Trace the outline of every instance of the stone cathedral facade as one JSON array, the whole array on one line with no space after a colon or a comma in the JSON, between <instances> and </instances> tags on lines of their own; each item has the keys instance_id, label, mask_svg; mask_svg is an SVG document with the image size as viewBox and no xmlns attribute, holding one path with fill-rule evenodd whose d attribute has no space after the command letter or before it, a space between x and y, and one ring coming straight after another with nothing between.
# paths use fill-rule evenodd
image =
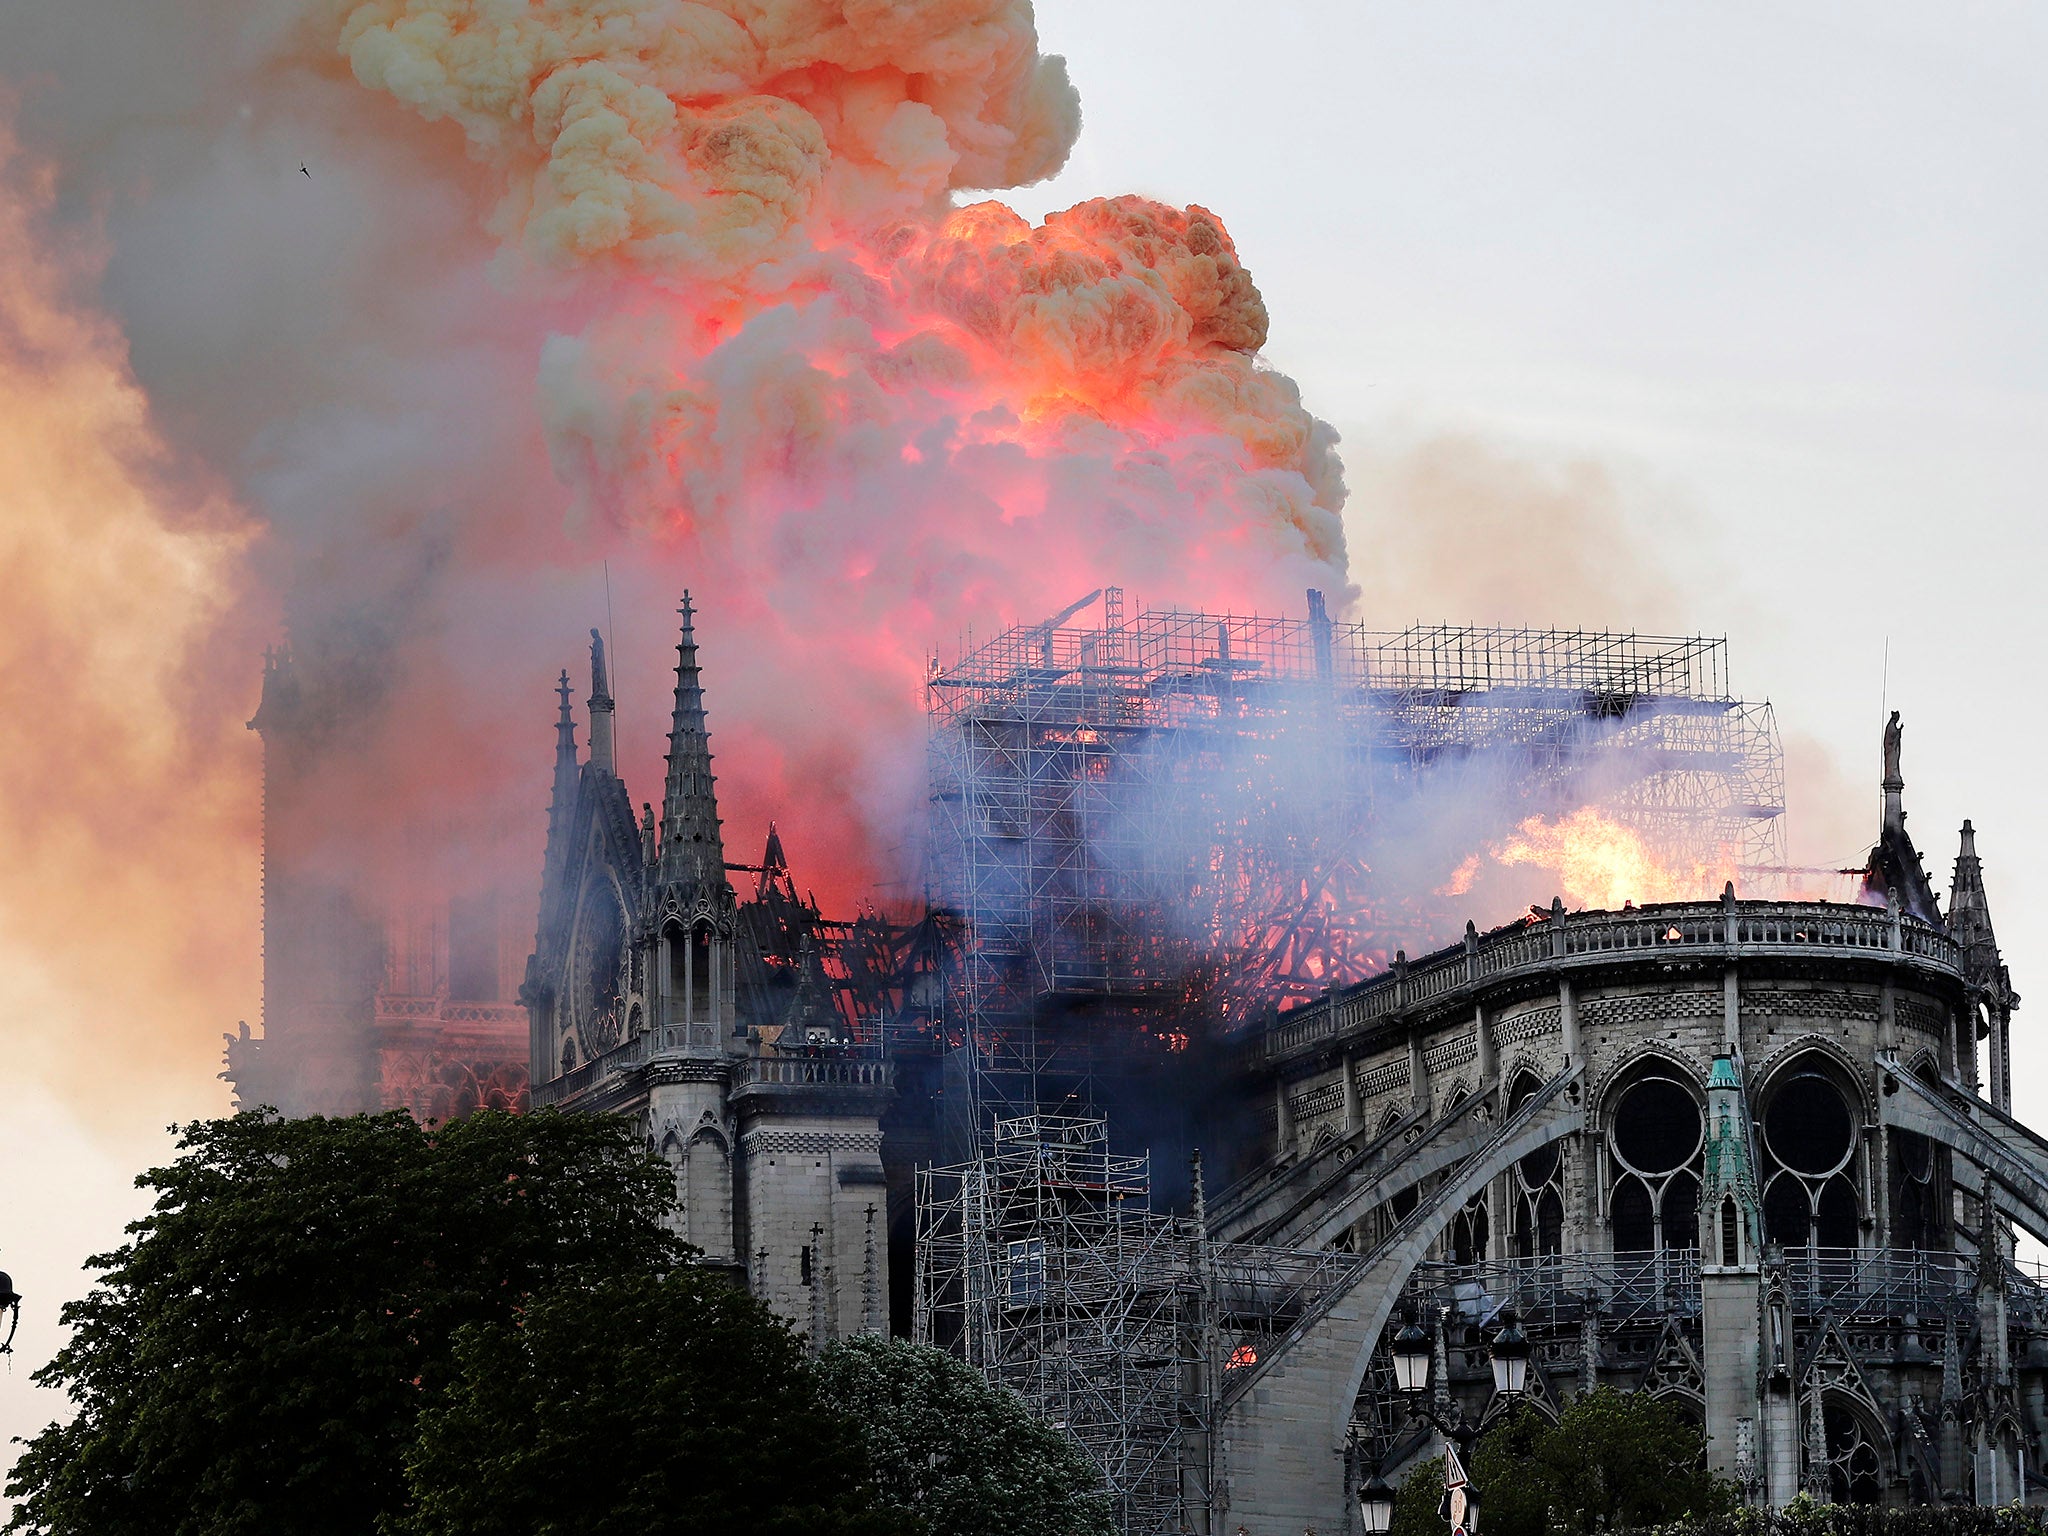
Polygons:
<instances>
[{"instance_id":1,"label":"stone cathedral facade","mask_svg":"<svg viewBox=\"0 0 2048 1536\"><path fill-rule=\"evenodd\" d=\"M1221 1530L1343 1529L1356 1479L1433 1453L1394 1389L1389 1343L1408 1318L1435 1333L1440 1391L1476 1419L1492 1397L1484 1341L1513 1306L1535 1345L1529 1396L1545 1414L1600 1384L1659 1395L1706 1430L1710 1463L1760 1506L1794 1498L1873 1503L2041 1501L2048 1464L2048 1276L2015 1258L2016 1230L2048 1241L2048 1142L2013 1117L2009 1027L2018 1000L1995 940L1972 826L1964 823L1945 913L1906 829L1897 716L1886 734L1882 821L1857 903L1723 899L1591 913L1552 908L1280 1017L1247 1043L1246 1063L1263 1096L1266 1165L1210 1208L1211 1238L1326 1254L1330 1279L1285 1339L1227 1374L1220 1391Z\"/></svg>"},{"instance_id":2,"label":"stone cathedral facade","mask_svg":"<svg viewBox=\"0 0 2048 1536\"><path fill-rule=\"evenodd\" d=\"M350 745L368 730L361 681L346 655L316 647L304 655L285 644L266 652L260 704L248 727L261 737L263 752L263 995L260 1033L243 1024L228 1038L224 1073L240 1109L268 1106L289 1115L350 1114L403 1108L424 1121L446 1120L480 1109L522 1109L527 1103L527 1017L516 996L531 931L532 893L493 876L502 828L489 828L482 847L447 825L413 824L369 860L340 828L334 806L357 793L364 771Z\"/></svg>"},{"instance_id":3,"label":"stone cathedral facade","mask_svg":"<svg viewBox=\"0 0 2048 1536\"><path fill-rule=\"evenodd\" d=\"M879 1121L892 1091L887 1063L856 1042L815 953L800 955L789 987L768 994L741 985L746 945L718 812L692 605L684 596L667 764L659 817L648 802L637 815L614 760L613 713L602 641L593 631L588 751L579 756L567 674L561 678L555 764L536 943L520 995L528 1014L533 1105L631 1114L675 1172L684 1235L711 1263L725 1266L816 1343L853 1333L887 1330L887 1216Z\"/></svg>"}]
</instances>

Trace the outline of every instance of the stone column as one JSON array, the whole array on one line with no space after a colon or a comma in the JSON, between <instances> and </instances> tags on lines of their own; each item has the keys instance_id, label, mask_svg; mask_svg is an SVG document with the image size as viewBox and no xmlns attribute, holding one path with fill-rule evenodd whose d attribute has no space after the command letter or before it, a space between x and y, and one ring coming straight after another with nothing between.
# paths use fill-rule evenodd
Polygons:
<instances>
[{"instance_id":1,"label":"stone column","mask_svg":"<svg viewBox=\"0 0 2048 1536\"><path fill-rule=\"evenodd\" d=\"M1952 1016L1954 1023L1953 1033L1956 1068L1955 1075L1958 1083L1972 1093L1980 1093L1982 1089L1977 1048L1976 1009L1971 1006Z\"/></svg>"},{"instance_id":2,"label":"stone column","mask_svg":"<svg viewBox=\"0 0 2048 1536\"><path fill-rule=\"evenodd\" d=\"M1498 1053L1485 1007L1475 1003L1473 1024L1476 1054L1477 1091L1482 1093L1489 1087L1494 1086L1498 1075Z\"/></svg>"},{"instance_id":3,"label":"stone column","mask_svg":"<svg viewBox=\"0 0 2048 1536\"><path fill-rule=\"evenodd\" d=\"M2009 1114L2011 1103L2008 1018L2004 1009L1995 1005L1989 1010L1989 1038L1988 1042L1989 1070L1988 1097L1995 1107Z\"/></svg>"},{"instance_id":4,"label":"stone column","mask_svg":"<svg viewBox=\"0 0 2048 1536\"><path fill-rule=\"evenodd\" d=\"M1408 1035L1408 1046L1411 1104L1427 1114L1430 1107L1430 1087L1424 1040L1421 1030L1411 1024Z\"/></svg>"},{"instance_id":5,"label":"stone column","mask_svg":"<svg viewBox=\"0 0 2048 1536\"><path fill-rule=\"evenodd\" d=\"M1708 1466L1718 1475L1737 1477L1738 1453L1761 1417L1758 1392L1761 1365L1763 1305L1760 1271L1755 1263L1733 1266L1702 1265L1702 1363L1704 1374Z\"/></svg>"}]
</instances>

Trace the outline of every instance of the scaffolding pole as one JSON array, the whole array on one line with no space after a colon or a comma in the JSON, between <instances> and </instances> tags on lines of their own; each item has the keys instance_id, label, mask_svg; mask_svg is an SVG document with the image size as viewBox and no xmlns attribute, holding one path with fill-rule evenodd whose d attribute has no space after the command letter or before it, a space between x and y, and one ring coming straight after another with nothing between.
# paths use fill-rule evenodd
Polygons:
<instances>
[{"instance_id":1,"label":"scaffolding pole","mask_svg":"<svg viewBox=\"0 0 2048 1536\"><path fill-rule=\"evenodd\" d=\"M1026 1115L999 1122L980 1155L958 1165L918 1170L914 1325L917 1338L954 1350L992 1381L1016 1391L1036 1418L1069 1434L1101 1471L1119 1529L1129 1536L1168 1536L1208 1530L1210 1375L1214 1344L1206 1304L1202 1232L1196 1224L1152 1213L1149 1159L1112 1155L1102 1118Z\"/></svg>"},{"instance_id":2,"label":"scaffolding pole","mask_svg":"<svg viewBox=\"0 0 2048 1536\"><path fill-rule=\"evenodd\" d=\"M1383 867L1396 840L1446 805L1483 804L1509 820L1593 806L1640 835L1667 867L1713 874L1782 866L1782 760L1771 709L1732 696L1723 639L1433 625L1386 633L1330 620L1313 593L1307 619L1149 609L1127 618L1123 592L1104 589L1099 625L1074 618L1014 628L929 676L928 891L966 921L948 1003L972 1058L978 1124L1087 1095L1089 1030L1060 1032L1045 1020L1087 1009L1092 1029L1120 1019L1140 1034L1167 1035L1197 1014L1226 1028L1384 970L1397 944L1425 947L1448 936L1427 892L1445 882Z\"/></svg>"}]
</instances>

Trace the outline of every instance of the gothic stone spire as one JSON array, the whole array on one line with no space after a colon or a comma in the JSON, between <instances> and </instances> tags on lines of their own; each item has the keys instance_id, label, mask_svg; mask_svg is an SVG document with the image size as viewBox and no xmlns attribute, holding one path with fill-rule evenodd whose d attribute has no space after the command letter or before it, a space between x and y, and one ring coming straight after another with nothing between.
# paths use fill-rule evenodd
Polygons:
<instances>
[{"instance_id":1,"label":"gothic stone spire","mask_svg":"<svg viewBox=\"0 0 2048 1536\"><path fill-rule=\"evenodd\" d=\"M616 774L614 754L614 702L609 691L604 642L599 631L591 628L591 694L588 702L591 724L591 767L606 773Z\"/></svg>"},{"instance_id":2,"label":"gothic stone spire","mask_svg":"<svg viewBox=\"0 0 2048 1536\"><path fill-rule=\"evenodd\" d=\"M1700 1207L1700 1243L1704 1262L1728 1268L1755 1266L1761 1246L1760 1205L1751 1154L1751 1135L1745 1089L1734 1058L1724 1052L1715 1057L1707 1082L1707 1125Z\"/></svg>"},{"instance_id":3,"label":"gothic stone spire","mask_svg":"<svg viewBox=\"0 0 2048 1536\"><path fill-rule=\"evenodd\" d=\"M662 818L658 879L662 884L684 888L701 899L710 900L727 885L693 619L695 610L686 590L680 610L682 619Z\"/></svg>"},{"instance_id":4,"label":"gothic stone spire","mask_svg":"<svg viewBox=\"0 0 2048 1536\"><path fill-rule=\"evenodd\" d=\"M550 877L566 856L566 848L577 789L577 752L568 673L564 670L560 675L557 691L559 701L556 751L545 855L545 870Z\"/></svg>"},{"instance_id":5,"label":"gothic stone spire","mask_svg":"<svg viewBox=\"0 0 2048 1536\"><path fill-rule=\"evenodd\" d=\"M1994 976L2000 959L1982 878L1982 865L1976 851L1974 827L1968 819L1961 827L1959 855L1956 860L1950 900L1949 933L1963 947L1966 967L1972 981L1983 985Z\"/></svg>"}]
</instances>

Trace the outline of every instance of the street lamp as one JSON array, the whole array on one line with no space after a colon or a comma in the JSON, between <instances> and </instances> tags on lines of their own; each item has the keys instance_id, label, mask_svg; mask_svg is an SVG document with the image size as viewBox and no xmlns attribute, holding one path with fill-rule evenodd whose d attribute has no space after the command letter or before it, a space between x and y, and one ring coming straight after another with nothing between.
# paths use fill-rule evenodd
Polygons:
<instances>
[{"instance_id":1,"label":"street lamp","mask_svg":"<svg viewBox=\"0 0 2048 1536\"><path fill-rule=\"evenodd\" d=\"M1470 1459L1480 1426L1467 1418L1455 1400L1446 1398L1448 1413L1426 1397L1434 1360L1433 1339L1411 1315L1392 1343L1395 1378L1411 1418L1427 1422L1458 1448L1458 1458L1446 1457L1446 1491L1444 1511L1459 1536L1476 1531L1479 1509L1479 1490L1467 1482L1462 1473L1452 1482L1452 1468ZM1515 1398L1525 1391L1532 1348L1512 1308L1500 1313L1501 1326L1488 1344L1496 1395ZM1383 1533L1389 1528L1394 1496L1377 1475L1358 1494L1367 1533ZM1367 1503L1375 1488L1385 1491L1384 1513ZM1439 1326L1450 1309L1440 1309ZM1376 1517L1388 1523L1374 1525Z\"/></svg>"},{"instance_id":2,"label":"street lamp","mask_svg":"<svg viewBox=\"0 0 2048 1536\"><path fill-rule=\"evenodd\" d=\"M1432 1338L1411 1317L1393 1340L1392 1350L1396 1384L1408 1400L1411 1411L1429 1417L1420 1400L1429 1385L1434 1353ZM1511 1308L1500 1312L1501 1328L1488 1343L1496 1394L1517 1397L1525 1391L1532 1346L1519 1325L1516 1312Z\"/></svg>"},{"instance_id":3,"label":"street lamp","mask_svg":"<svg viewBox=\"0 0 2048 1536\"><path fill-rule=\"evenodd\" d=\"M1382 1478L1376 1474L1361 1486L1358 1493L1363 1529L1367 1536L1383 1536L1391 1527L1396 1501L1395 1490Z\"/></svg>"},{"instance_id":4,"label":"street lamp","mask_svg":"<svg viewBox=\"0 0 2048 1536\"><path fill-rule=\"evenodd\" d=\"M1493 1340L1490 1353L1496 1393L1508 1396L1519 1396L1525 1389L1531 1351L1529 1340L1519 1326L1514 1311L1510 1309L1502 1314L1503 1327Z\"/></svg>"},{"instance_id":5,"label":"street lamp","mask_svg":"<svg viewBox=\"0 0 2048 1536\"><path fill-rule=\"evenodd\" d=\"M1392 1348L1397 1386L1402 1393L1412 1398L1426 1389L1431 1371L1433 1351L1430 1336L1419 1327L1412 1315L1395 1339Z\"/></svg>"},{"instance_id":6,"label":"street lamp","mask_svg":"<svg viewBox=\"0 0 2048 1536\"><path fill-rule=\"evenodd\" d=\"M6 1338L0 1342L0 1355L11 1353L11 1348L15 1333L18 1328L21 1297L14 1288L10 1277L4 1272L0 1272L0 1311L8 1314L9 1320Z\"/></svg>"}]
</instances>

